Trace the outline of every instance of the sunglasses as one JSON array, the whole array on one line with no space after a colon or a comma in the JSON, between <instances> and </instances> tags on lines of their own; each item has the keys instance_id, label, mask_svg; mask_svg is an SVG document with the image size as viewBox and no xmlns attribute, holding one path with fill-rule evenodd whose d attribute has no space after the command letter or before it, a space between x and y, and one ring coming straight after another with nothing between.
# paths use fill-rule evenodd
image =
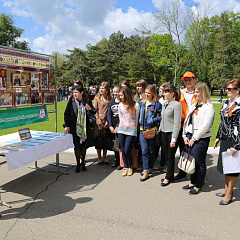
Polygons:
<instances>
[{"instance_id":1,"label":"sunglasses","mask_svg":"<svg viewBox=\"0 0 240 240\"><path fill-rule=\"evenodd\" d=\"M230 91L231 92L233 90L237 90L237 88L226 88L226 91Z\"/></svg>"}]
</instances>

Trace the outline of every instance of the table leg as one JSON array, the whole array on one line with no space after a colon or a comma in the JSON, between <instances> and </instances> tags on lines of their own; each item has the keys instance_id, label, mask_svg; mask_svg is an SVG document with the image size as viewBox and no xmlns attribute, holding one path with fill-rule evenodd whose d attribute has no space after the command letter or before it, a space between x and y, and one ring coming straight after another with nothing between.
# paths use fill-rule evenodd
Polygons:
<instances>
[{"instance_id":1,"label":"table leg","mask_svg":"<svg viewBox=\"0 0 240 240\"><path fill-rule=\"evenodd\" d=\"M57 170L50 170L49 172L60 174L68 174L66 175L70 174L64 171L62 171L60 170L59 159L59 154L56 154L56 164Z\"/></svg>"},{"instance_id":2,"label":"table leg","mask_svg":"<svg viewBox=\"0 0 240 240\"><path fill-rule=\"evenodd\" d=\"M45 170L37 166L37 161L35 161L35 166L29 166L29 168L36 169L36 170L45 171Z\"/></svg>"}]
</instances>

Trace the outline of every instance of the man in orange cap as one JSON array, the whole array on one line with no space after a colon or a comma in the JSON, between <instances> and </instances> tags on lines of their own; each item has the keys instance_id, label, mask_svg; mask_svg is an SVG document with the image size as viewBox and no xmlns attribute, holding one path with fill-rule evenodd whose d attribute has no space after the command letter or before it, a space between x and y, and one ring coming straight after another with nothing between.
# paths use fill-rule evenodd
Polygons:
<instances>
[{"instance_id":1,"label":"man in orange cap","mask_svg":"<svg viewBox=\"0 0 240 240\"><path fill-rule=\"evenodd\" d=\"M194 98L195 82L195 75L191 72L185 72L182 78L182 79L184 82L186 89L185 87L182 91L181 89L181 97L179 101L181 103L182 107L182 108L181 129L178 136L177 145L180 149L180 153L182 152L185 144L184 143L182 136L183 124L186 117L189 109L190 109L191 105L195 103L196 101L195 96ZM178 174L174 177L174 180L178 180L182 178L186 177L186 173L184 171L180 170Z\"/></svg>"}]
</instances>

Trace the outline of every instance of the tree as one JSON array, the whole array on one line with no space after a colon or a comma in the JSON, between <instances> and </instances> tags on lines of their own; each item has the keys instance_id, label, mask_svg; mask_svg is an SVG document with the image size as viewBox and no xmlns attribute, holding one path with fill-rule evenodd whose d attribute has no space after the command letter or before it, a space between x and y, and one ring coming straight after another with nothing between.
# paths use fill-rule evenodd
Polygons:
<instances>
[{"instance_id":1,"label":"tree","mask_svg":"<svg viewBox=\"0 0 240 240\"><path fill-rule=\"evenodd\" d=\"M159 81L158 83L160 84L167 81L171 81L174 77L174 61L172 61L172 55L174 51L174 48L173 43L171 39L171 35L169 34L165 34L163 35L159 34L155 34L149 39L148 56L156 74L159 76Z\"/></svg>"},{"instance_id":2,"label":"tree","mask_svg":"<svg viewBox=\"0 0 240 240\"><path fill-rule=\"evenodd\" d=\"M155 15L156 25L156 29L160 31L162 33L169 33L171 37L171 41L174 47L174 51L173 51L171 56L172 60L173 61L175 66L174 75L174 86L176 83L178 72L178 64L182 56L183 49L183 45L182 42L183 36L187 28L187 24L186 19L183 14L184 14L184 12L181 5L181 1L177 0L172 0L170 1L164 2L162 6L160 7Z\"/></svg>"},{"instance_id":3,"label":"tree","mask_svg":"<svg viewBox=\"0 0 240 240\"><path fill-rule=\"evenodd\" d=\"M18 41L18 38L20 38L24 30L15 26L14 25L14 21L11 16L9 16L3 13L1 13L0 16L0 45L16 48L27 50L31 50L30 49L27 42L25 41Z\"/></svg>"},{"instance_id":4,"label":"tree","mask_svg":"<svg viewBox=\"0 0 240 240\"><path fill-rule=\"evenodd\" d=\"M239 56L239 53L237 53L233 50L240 49L236 38L234 37L238 36L238 38L240 33L232 34L237 30L233 28L233 24L232 17L233 15L228 12L223 12L220 16L216 16L213 18L216 29L216 33L214 34L213 41L214 39L213 57L210 63L210 69L209 73L211 82L211 86L215 88L224 87L228 81L232 79L234 75L235 64L238 62L239 64L239 59L236 59L236 56Z\"/></svg>"}]
</instances>

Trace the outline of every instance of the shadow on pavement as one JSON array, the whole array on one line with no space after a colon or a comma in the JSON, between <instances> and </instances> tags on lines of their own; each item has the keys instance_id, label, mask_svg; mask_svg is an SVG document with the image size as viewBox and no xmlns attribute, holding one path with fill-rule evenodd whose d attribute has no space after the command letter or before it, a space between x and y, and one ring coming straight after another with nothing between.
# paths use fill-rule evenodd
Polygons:
<instances>
[{"instance_id":1,"label":"shadow on pavement","mask_svg":"<svg viewBox=\"0 0 240 240\"><path fill-rule=\"evenodd\" d=\"M13 180L3 185L1 190L13 194L16 201L8 202L12 207L1 212L2 215L1 220L5 220L17 218L29 219L38 218L45 218L65 213L74 209L77 204L86 204L94 199L87 196L88 192L96 188L114 169L109 165L98 166L96 158L88 159L87 161L87 171L85 172L75 173L75 165L64 164L69 167L68 171L69 175L50 173L49 170L55 170L55 166L48 165L42 168L46 172L36 170ZM79 197L80 192L86 192L85 197ZM113 156L109 156L110 163L113 162ZM21 206L21 205L27 202L26 204Z\"/></svg>"}]
</instances>

